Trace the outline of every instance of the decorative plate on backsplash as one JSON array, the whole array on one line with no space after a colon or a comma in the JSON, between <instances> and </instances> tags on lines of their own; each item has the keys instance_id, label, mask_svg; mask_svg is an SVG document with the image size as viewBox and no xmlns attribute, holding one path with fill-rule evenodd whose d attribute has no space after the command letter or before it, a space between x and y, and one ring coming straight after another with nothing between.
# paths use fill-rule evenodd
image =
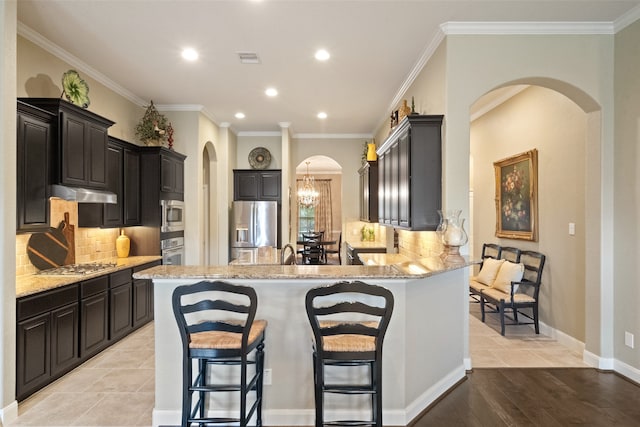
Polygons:
<instances>
[{"instance_id":1,"label":"decorative plate on backsplash","mask_svg":"<svg viewBox=\"0 0 640 427\"><path fill-rule=\"evenodd\" d=\"M266 148L262 147L257 147L252 150L249 154L248 159L250 166L254 169L266 169L270 165L271 159L271 154Z\"/></svg>"}]
</instances>

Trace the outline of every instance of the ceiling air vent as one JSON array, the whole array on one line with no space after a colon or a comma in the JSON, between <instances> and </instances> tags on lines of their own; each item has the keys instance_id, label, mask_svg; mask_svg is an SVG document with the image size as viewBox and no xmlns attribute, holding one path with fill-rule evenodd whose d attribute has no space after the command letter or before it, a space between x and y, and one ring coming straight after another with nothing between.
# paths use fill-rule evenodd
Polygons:
<instances>
[{"instance_id":1,"label":"ceiling air vent","mask_svg":"<svg viewBox=\"0 0 640 427\"><path fill-rule=\"evenodd\" d=\"M259 64L260 60L257 54L253 52L237 52L241 63L246 64Z\"/></svg>"}]
</instances>

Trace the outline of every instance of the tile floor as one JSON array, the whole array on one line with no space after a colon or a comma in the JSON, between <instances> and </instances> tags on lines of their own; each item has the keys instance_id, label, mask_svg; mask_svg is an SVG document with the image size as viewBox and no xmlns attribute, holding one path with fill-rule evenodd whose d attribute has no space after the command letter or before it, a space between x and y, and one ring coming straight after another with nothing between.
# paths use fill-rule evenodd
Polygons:
<instances>
[{"instance_id":1,"label":"tile floor","mask_svg":"<svg viewBox=\"0 0 640 427\"><path fill-rule=\"evenodd\" d=\"M137 331L19 404L19 417L6 427L37 426L41 427L64 426L100 427L105 426L151 426L151 410L154 404L154 345L153 324L149 324ZM499 332L499 321L497 315L487 315L487 321L484 325L480 320L479 305L470 303L470 350L473 367L587 367L579 354L573 353L551 338L541 335L536 336L529 326L508 327L506 336L502 337Z\"/></svg>"}]
</instances>

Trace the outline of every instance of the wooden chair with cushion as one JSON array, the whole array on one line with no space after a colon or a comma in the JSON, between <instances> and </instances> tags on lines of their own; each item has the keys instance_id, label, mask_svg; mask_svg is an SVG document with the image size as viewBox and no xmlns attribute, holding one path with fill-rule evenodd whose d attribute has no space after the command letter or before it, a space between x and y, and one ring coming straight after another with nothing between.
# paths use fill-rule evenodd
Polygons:
<instances>
[{"instance_id":1,"label":"wooden chair with cushion","mask_svg":"<svg viewBox=\"0 0 640 427\"><path fill-rule=\"evenodd\" d=\"M306 295L306 310L311 326L314 340L313 351L313 363L316 415L315 426L335 425L382 426L382 350L384 337L393 311L394 299L392 294L388 289L358 281L342 282L309 290ZM351 395L363 394L371 396L371 420L346 420L324 421L324 393ZM368 377L358 378L357 372L349 371L350 385L343 382L330 383L326 381L325 371L328 366L333 370L353 369L354 366L368 366Z\"/></svg>"},{"instance_id":2,"label":"wooden chair with cushion","mask_svg":"<svg viewBox=\"0 0 640 427\"><path fill-rule=\"evenodd\" d=\"M325 232L321 231L319 232L310 232L302 234L303 247L302 252L302 264L326 264L326 255L325 250L321 243Z\"/></svg>"},{"instance_id":3,"label":"wooden chair with cushion","mask_svg":"<svg viewBox=\"0 0 640 427\"><path fill-rule=\"evenodd\" d=\"M478 275L471 277L469 285L470 297L474 302L479 303L481 295L483 289L488 288L494 280L499 268L503 261L501 261L501 255L502 249L500 245L489 243L485 243L482 248L480 268Z\"/></svg>"},{"instance_id":4,"label":"wooden chair with cushion","mask_svg":"<svg viewBox=\"0 0 640 427\"><path fill-rule=\"evenodd\" d=\"M539 325L538 304L542 273L546 258L543 254L533 251L522 251L519 258L519 263L513 263L506 261L501 267L492 287L481 291L481 305L482 321L485 322L485 307L487 303L493 304L496 308L495 312L499 313L501 324L501 334L505 336L505 319L506 311L510 309L513 314L513 321L512 325L533 324L535 328L535 333L539 335ZM519 310L531 308L531 314L519 313L532 320L531 322L520 322L518 318Z\"/></svg>"},{"instance_id":5,"label":"wooden chair with cushion","mask_svg":"<svg viewBox=\"0 0 640 427\"><path fill-rule=\"evenodd\" d=\"M220 424L246 426L255 413L257 426L262 426L262 401L265 331L267 322L263 320L256 320L257 298L255 290L251 287L235 285L220 281L203 281L195 284L179 286L174 290L172 297L173 312L178 324L183 350L182 412L181 426ZM209 406L208 394L216 392L239 392L240 392L239 416L235 418L210 416L205 409L212 410ZM228 365L240 367L239 383L224 383L212 382L209 369L213 365ZM256 392L252 404L248 407L248 396L250 392ZM193 361L198 361L196 376L193 377ZM194 405L193 400L194 392L198 398ZM249 365L255 368L249 370Z\"/></svg>"}]
</instances>

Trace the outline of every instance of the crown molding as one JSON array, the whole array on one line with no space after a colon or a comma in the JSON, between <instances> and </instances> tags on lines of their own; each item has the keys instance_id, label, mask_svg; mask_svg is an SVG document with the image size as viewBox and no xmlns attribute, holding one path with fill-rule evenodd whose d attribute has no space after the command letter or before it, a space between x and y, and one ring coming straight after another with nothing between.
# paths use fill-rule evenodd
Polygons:
<instances>
[{"instance_id":1,"label":"crown molding","mask_svg":"<svg viewBox=\"0 0 640 427\"><path fill-rule=\"evenodd\" d=\"M640 19L640 5L635 7L628 12L617 19L613 22L613 26L616 33L622 30L631 24Z\"/></svg>"},{"instance_id":2,"label":"crown molding","mask_svg":"<svg viewBox=\"0 0 640 427\"><path fill-rule=\"evenodd\" d=\"M447 22L440 25L442 32L446 35L584 35L599 34L610 35L614 34L614 26L612 22Z\"/></svg>"},{"instance_id":3,"label":"crown molding","mask_svg":"<svg viewBox=\"0 0 640 427\"><path fill-rule=\"evenodd\" d=\"M75 56L63 49L23 23L18 20L17 27L17 34L32 42L41 48L71 65L73 67L97 81L116 93L127 99L138 106L143 107L148 103L146 101L113 81Z\"/></svg>"},{"instance_id":4,"label":"crown molding","mask_svg":"<svg viewBox=\"0 0 640 427\"><path fill-rule=\"evenodd\" d=\"M237 133L237 136L250 137L278 137L282 136L282 132L280 131L241 131Z\"/></svg>"},{"instance_id":5,"label":"crown molding","mask_svg":"<svg viewBox=\"0 0 640 427\"><path fill-rule=\"evenodd\" d=\"M326 134L304 133L300 133L298 134L294 134L292 138L299 139L364 139L369 139L373 137L373 135L369 133L365 133L359 134L360 133L350 134Z\"/></svg>"}]
</instances>

